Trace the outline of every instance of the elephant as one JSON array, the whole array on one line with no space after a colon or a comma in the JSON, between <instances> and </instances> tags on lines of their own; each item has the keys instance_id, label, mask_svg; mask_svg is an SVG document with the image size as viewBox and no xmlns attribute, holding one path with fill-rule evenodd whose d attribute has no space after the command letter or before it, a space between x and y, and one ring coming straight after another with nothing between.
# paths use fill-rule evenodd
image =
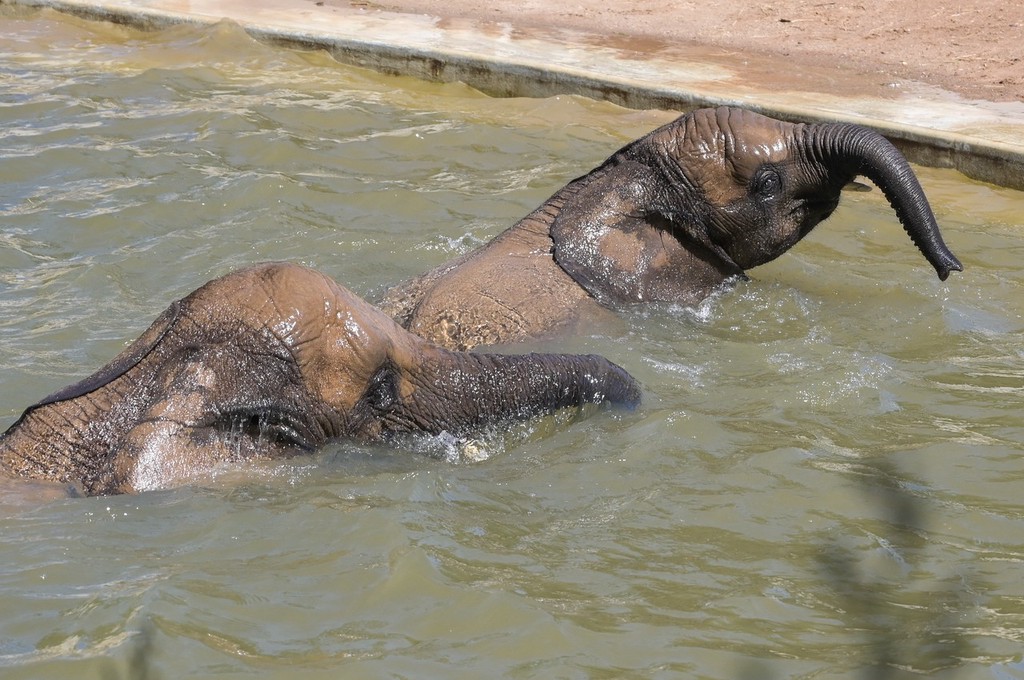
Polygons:
<instances>
[{"instance_id":1,"label":"elephant","mask_svg":"<svg viewBox=\"0 0 1024 680\"><path fill-rule=\"evenodd\" d=\"M697 109L624 146L593 171L568 183L534 211L480 248L387 291L378 305L405 328L437 344L459 350L553 336L614 316L614 310L625 305L657 302L696 305L725 282L745 278L745 270L769 262L789 250L837 208L842 190L863 174L880 188L910 237L943 280L963 266L944 243L932 211L916 177L903 155L880 134L854 123L785 123L741 108Z\"/></svg>"},{"instance_id":2,"label":"elephant","mask_svg":"<svg viewBox=\"0 0 1024 680\"><path fill-rule=\"evenodd\" d=\"M595 355L469 353L448 351L404 330L381 311L320 272L294 264L268 263L242 269L211 281L172 305L136 340L96 373L47 397L27 409L0 438L0 472L8 477L58 482L87 495L130 493L180 484L224 461L282 457L310 451L337 438L387 442L406 433L465 435L507 419L521 419L587 404L615 404L634 409L640 401L640 387L624 369Z\"/></svg>"}]
</instances>

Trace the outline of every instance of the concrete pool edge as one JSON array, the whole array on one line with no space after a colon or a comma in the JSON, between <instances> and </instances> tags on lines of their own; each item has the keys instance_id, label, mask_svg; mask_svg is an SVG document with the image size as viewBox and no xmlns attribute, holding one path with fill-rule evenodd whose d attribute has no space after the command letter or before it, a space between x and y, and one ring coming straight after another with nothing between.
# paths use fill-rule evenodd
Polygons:
<instances>
[{"instance_id":1,"label":"concrete pool edge","mask_svg":"<svg viewBox=\"0 0 1024 680\"><path fill-rule=\"evenodd\" d=\"M290 47L325 50L340 62L383 72L446 82L459 81L495 97L543 97L565 94L580 95L629 107L680 110L725 104L741 106L778 118L803 121L844 120L872 127L891 139L916 164L957 170L971 178L1024 191L1024 104L968 101L933 88L881 96L847 87L844 95L803 83L791 89L769 89L747 76L732 62L669 50L640 53L603 43L601 37L563 31L525 34L505 24L484 24L307 2L299 6L285 0L2 0L0 5L50 9L87 18L151 29L180 24L211 25L226 19L235 22L257 40Z\"/></svg>"}]
</instances>

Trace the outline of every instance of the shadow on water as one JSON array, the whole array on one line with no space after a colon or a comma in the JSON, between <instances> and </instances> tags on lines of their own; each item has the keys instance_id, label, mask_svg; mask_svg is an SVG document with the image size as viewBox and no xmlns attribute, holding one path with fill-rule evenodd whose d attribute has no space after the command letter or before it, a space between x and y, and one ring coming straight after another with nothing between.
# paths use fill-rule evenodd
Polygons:
<instances>
[{"instance_id":1,"label":"shadow on water","mask_svg":"<svg viewBox=\"0 0 1024 680\"><path fill-rule=\"evenodd\" d=\"M979 655L965 634L975 605L973 575L962 567L922 588L915 574L925 570L916 564L925 561L932 541L928 529L928 500L915 492L906 474L890 461L880 458L865 461L857 471L857 490L877 515L885 536L874 535L866 526L864 531L876 545L871 553L884 555L884 561L897 566L893 573L885 573L852 534L822 535L816 558L818 573L850 635L847 650L836 650L836 658L844 658L844 666L860 669L858 676L868 680L881 680L939 674L943 677L959 677L964 662ZM747 680L776 677L768 665L758 661L751 661L739 668L736 677Z\"/></svg>"},{"instance_id":2,"label":"shadow on water","mask_svg":"<svg viewBox=\"0 0 1024 680\"><path fill-rule=\"evenodd\" d=\"M100 671L100 677L104 680L160 680L161 674L157 672L152 661L156 635L156 629L153 623L147 620L140 626L138 631L131 637L127 657L124 661L122 667L120 661L112 661L108 667Z\"/></svg>"},{"instance_id":3,"label":"shadow on water","mask_svg":"<svg viewBox=\"0 0 1024 680\"><path fill-rule=\"evenodd\" d=\"M915 593L908 588L915 561L923 557L929 546L925 502L906 488L902 473L889 461L878 459L868 465L860 482L865 498L877 508L886 524L888 536L878 542L903 564L906 580L885 582L876 579L857 557L856 553L841 536L823 545L819 556L821 573L848 614L850 625L861 632L860 652L865 668L863 677L877 679L901 677L908 673L929 673L953 668L971 655L971 645L957 630L970 606L969 597L970 579L968 574L947 575L935 590L925 593Z\"/></svg>"}]
</instances>

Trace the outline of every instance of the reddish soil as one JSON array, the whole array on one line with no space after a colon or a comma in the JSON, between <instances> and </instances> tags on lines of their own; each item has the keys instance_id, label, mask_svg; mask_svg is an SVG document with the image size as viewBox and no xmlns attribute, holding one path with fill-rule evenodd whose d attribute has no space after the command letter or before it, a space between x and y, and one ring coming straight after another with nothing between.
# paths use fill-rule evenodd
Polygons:
<instances>
[{"instance_id":1,"label":"reddish soil","mask_svg":"<svg viewBox=\"0 0 1024 680\"><path fill-rule=\"evenodd\" d=\"M834 78L877 79L879 87L907 81L931 84L970 98L994 101L1024 101L1024 3L1004 0L932 0L928 2L905 2L898 0L858 0L854 2L832 2L821 0L769 0L750 2L694 2L686 0L570 0L558 3L540 0L347 0L352 6L432 15L447 18L507 23L524 30L557 28L597 33L619 41L657 41L683 46L702 46L764 57L786 69L835 69Z\"/></svg>"}]
</instances>

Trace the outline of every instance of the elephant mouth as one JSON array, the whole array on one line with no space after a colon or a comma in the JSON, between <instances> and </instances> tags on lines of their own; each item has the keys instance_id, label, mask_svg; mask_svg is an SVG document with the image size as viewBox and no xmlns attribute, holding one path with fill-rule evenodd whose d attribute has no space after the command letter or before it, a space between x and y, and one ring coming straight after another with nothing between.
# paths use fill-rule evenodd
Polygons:
<instances>
[{"instance_id":1,"label":"elephant mouth","mask_svg":"<svg viewBox=\"0 0 1024 680\"><path fill-rule=\"evenodd\" d=\"M819 200L806 199L801 202L797 209L801 225L800 232L800 238L804 237L816 226L830 217L838 206L839 201L838 197Z\"/></svg>"}]
</instances>

